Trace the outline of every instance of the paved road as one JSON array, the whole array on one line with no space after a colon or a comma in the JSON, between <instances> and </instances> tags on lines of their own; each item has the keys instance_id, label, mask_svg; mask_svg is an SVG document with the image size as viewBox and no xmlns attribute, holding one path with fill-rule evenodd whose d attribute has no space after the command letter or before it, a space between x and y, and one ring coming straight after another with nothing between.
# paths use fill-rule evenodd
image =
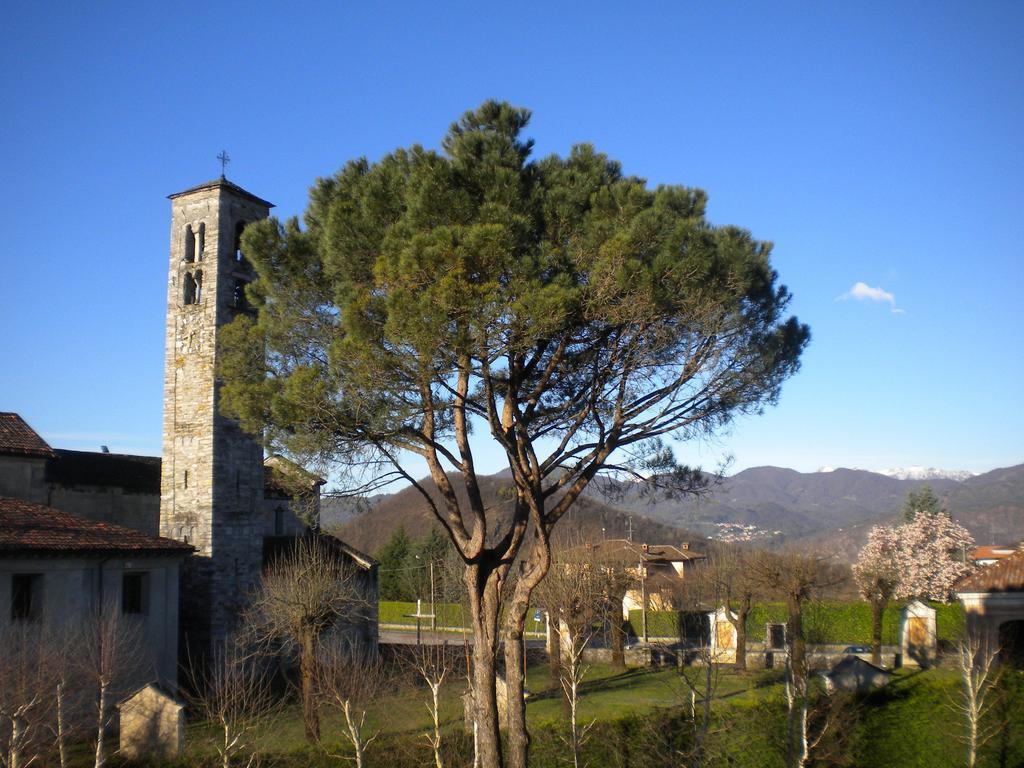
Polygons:
<instances>
[{"instance_id":1,"label":"paved road","mask_svg":"<svg viewBox=\"0 0 1024 768\"><path fill-rule=\"evenodd\" d=\"M420 633L420 643L425 644L445 644L459 646L463 645L464 641L462 633L444 632L432 632L423 628ZM382 629L379 632L379 642L384 644L407 645L416 644L416 629L408 630ZM544 640L540 638L527 638L527 648L544 648ZM471 635L466 635L466 642L473 645L473 639Z\"/></svg>"}]
</instances>

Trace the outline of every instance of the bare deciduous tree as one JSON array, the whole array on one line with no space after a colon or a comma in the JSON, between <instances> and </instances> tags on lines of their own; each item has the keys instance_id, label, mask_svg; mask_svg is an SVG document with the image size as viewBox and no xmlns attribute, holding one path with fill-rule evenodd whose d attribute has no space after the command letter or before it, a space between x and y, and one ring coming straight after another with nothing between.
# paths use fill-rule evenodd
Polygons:
<instances>
[{"instance_id":1,"label":"bare deciduous tree","mask_svg":"<svg viewBox=\"0 0 1024 768\"><path fill-rule=\"evenodd\" d=\"M389 687L390 677L379 657L360 647L354 647L337 637L320 644L316 683L316 694L318 699L337 711L342 720L341 735L351 745L353 756L327 753L333 757L354 761L356 768L363 768L366 749L379 735L378 731L369 732L366 721L368 707Z\"/></svg>"},{"instance_id":2,"label":"bare deciduous tree","mask_svg":"<svg viewBox=\"0 0 1024 768\"><path fill-rule=\"evenodd\" d=\"M50 684L43 642L44 634L39 624L14 624L0 636L0 748L0 765L4 768L27 768L41 759L42 753L39 731L40 713L44 709Z\"/></svg>"},{"instance_id":3,"label":"bare deciduous tree","mask_svg":"<svg viewBox=\"0 0 1024 768\"><path fill-rule=\"evenodd\" d=\"M93 615L85 619L82 625L80 658L83 673L96 697L95 713L96 721L94 768L103 768L107 761L106 739L113 715L113 705L118 693L125 693L123 686L138 679L151 667L149 657L145 650L141 628L137 622L123 616L120 605L108 601Z\"/></svg>"},{"instance_id":4,"label":"bare deciduous tree","mask_svg":"<svg viewBox=\"0 0 1024 768\"><path fill-rule=\"evenodd\" d=\"M333 547L329 537L314 535L296 540L291 550L274 560L263 574L260 586L254 596L247 624L246 641L266 650L298 652L300 688L306 737L312 744L320 740L320 726L315 689L321 638L332 628L365 620L369 608L357 568L345 561Z\"/></svg>"},{"instance_id":5,"label":"bare deciduous tree","mask_svg":"<svg viewBox=\"0 0 1024 768\"><path fill-rule=\"evenodd\" d=\"M190 691L189 702L198 713L217 728L220 734L214 745L222 768L230 768L238 757L244 758L247 768L256 764L259 754L257 740L258 734L271 720L277 709L266 667L259 659L242 651L236 643L228 641L219 647L202 663L193 661L189 665Z\"/></svg>"},{"instance_id":6,"label":"bare deciduous tree","mask_svg":"<svg viewBox=\"0 0 1024 768\"><path fill-rule=\"evenodd\" d=\"M60 767L65 768L68 764L68 743L78 736L84 702L82 694L86 687L83 683L82 672L73 662L75 650L78 646L77 628L73 625L49 628L47 642L51 662L50 689L54 710L50 719L49 726L56 744Z\"/></svg>"},{"instance_id":7,"label":"bare deciduous tree","mask_svg":"<svg viewBox=\"0 0 1024 768\"><path fill-rule=\"evenodd\" d=\"M707 565L709 577L717 583L718 598L723 601L729 612L729 618L736 631L736 644L735 669L746 670L746 648L747 642L746 623L755 597L761 590L760 580L754 568L751 553L737 546L723 546L713 553Z\"/></svg>"},{"instance_id":8,"label":"bare deciduous tree","mask_svg":"<svg viewBox=\"0 0 1024 768\"><path fill-rule=\"evenodd\" d=\"M820 591L841 582L842 575L818 558L795 554L778 555L761 552L752 563L752 567L764 584L785 601L787 609L786 640L786 675L785 690L787 706L787 762L794 768L802 768L810 762L812 752L826 732L830 721L825 719L817 732L812 732L809 716L811 705L811 694L809 688L809 674L803 616L805 605Z\"/></svg>"},{"instance_id":9,"label":"bare deciduous tree","mask_svg":"<svg viewBox=\"0 0 1024 768\"><path fill-rule=\"evenodd\" d=\"M589 556L589 548L585 545L572 548L558 554L554 563L538 589L543 604L547 606L555 623L555 633L559 635L558 647L559 659L559 682L564 698L568 727L567 745L571 751L574 768L580 768L582 748L586 742L593 723L580 726L578 715L581 685L587 670L583 662L583 652L598 630L600 622L607 614L611 597L609 593L609 569Z\"/></svg>"},{"instance_id":10,"label":"bare deciduous tree","mask_svg":"<svg viewBox=\"0 0 1024 768\"><path fill-rule=\"evenodd\" d=\"M956 660L961 679L960 697L953 702L953 707L964 719L966 730L964 741L967 749L966 760L967 768L976 766L978 750L998 732L999 724L986 724L993 703L990 695L997 684L999 673L997 658L999 650L990 633L971 626L956 646Z\"/></svg>"},{"instance_id":11,"label":"bare deciduous tree","mask_svg":"<svg viewBox=\"0 0 1024 768\"><path fill-rule=\"evenodd\" d=\"M686 752L679 755L687 766L698 768L704 764L707 757L706 748L712 720L712 703L720 680L720 651L711 644L711 634L718 630L712 621L707 624L708 636L706 642L703 636L697 648L691 651L694 666L690 666L685 658L681 657L676 680L676 689L682 693L692 727L693 743ZM714 611L723 604L725 586L732 577L733 561L713 560L704 566L694 569L681 587L680 603L693 610L704 612ZM734 617L729 613L730 622Z\"/></svg>"},{"instance_id":12,"label":"bare deciduous tree","mask_svg":"<svg viewBox=\"0 0 1024 768\"><path fill-rule=\"evenodd\" d=\"M561 685L569 707L567 745L571 752L573 768L582 768L586 764L581 762L581 750L588 740L592 728L596 720L581 725L578 716L580 696L580 687L588 669L583 663L583 653L589 638L581 632L569 632L570 642L562 644L562 664Z\"/></svg>"},{"instance_id":13,"label":"bare deciduous tree","mask_svg":"<svg viewBox=\"0 0 1024 768\"><path fill-rule=\"evenodd\" d=\"M450 649L446 644L428 644L411 647L410 655L410 666L423 681L429 692L429 696L426 707L431 719L431 731L425 735L432 749L434 758L435 768L444 768L441 729L441 689L456 667L456 658L454 649Z\"/></svg>"}]
</instances>

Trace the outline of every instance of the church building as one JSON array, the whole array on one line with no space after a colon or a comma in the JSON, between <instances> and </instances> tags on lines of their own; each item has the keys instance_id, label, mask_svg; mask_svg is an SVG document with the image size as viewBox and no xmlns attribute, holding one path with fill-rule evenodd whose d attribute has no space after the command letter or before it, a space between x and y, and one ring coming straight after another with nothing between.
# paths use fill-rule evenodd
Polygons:
<instances>
[{"instance_id":1,"label":"church building","mask_svg":"<svg viewBox=\"0 0 1024 768\"><path fill-rule=\"evenodd\" d=\"M102 595L121 598L124 611L145 605L162 638L161 677L171 684L177 653L204 653L232 634L266 562L299 537L318 534L320 488L325 482L280 456L264 457L263 445L219 412L216 360L219 331L239 313L252 311L245 301L245 285L256 277L241 248L241 234L247 224L267 217L272 205L222 177L171 195L171 227L165 337L163 446L161 458L53 449L16 413L0 413L0 629L12 623L58 617L69 603L92 604ZM115 591L102 577L78 578L75 597L68 596L69 582L56 574L71 561L83 572L90 571L90 557L121 563L118 571L150 574L144 578L121 578ZM377 563L333 537L326 537L335 553L359 571L368 604L377 604ZM376 617L368 617L365 626L351 628L361 642L376 645ZM159 576L148 566L159 563Z\"/></svg>"}]
</instances>

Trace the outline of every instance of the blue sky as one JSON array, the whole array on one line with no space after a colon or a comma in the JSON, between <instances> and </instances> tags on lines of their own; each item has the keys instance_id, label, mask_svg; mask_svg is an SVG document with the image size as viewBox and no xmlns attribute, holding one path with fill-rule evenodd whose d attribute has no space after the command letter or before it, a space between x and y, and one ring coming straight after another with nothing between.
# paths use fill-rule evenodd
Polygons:
<instances>
[{"instance_id":1,"label":"blue sky","mask_svg":"<svg viewBox=\"0 0 1024 768\"><path fill-rule=\"evenodd\" d=\"M741 225L775 244L774 265L794 295L792 309L814 332L801 372L784 387L781 402L762 416L742 420L713 444L680 447L681 456L713 466L723 452L734 456L733 470L767 463L809 471L823 465L880 468L917 464L979 471L1024 462L1024 308L1024 64L1022 3L753 3L576 4L390 3L218 3L188 8L169 3L7 3L0 52L0 213L3 298L0 302L0 410L18 411L55 446L158 454L160 445L169 194L218 175L218 151L230 152L229 178L277 204L278 216L301 213L309 184L356 156L376 157L414 141L435 147L451 121L490 96L531 108L538 154L562 153L587 140L651 183L680 183L707 189L712 221Z\"/></svg>"}]
</instances>

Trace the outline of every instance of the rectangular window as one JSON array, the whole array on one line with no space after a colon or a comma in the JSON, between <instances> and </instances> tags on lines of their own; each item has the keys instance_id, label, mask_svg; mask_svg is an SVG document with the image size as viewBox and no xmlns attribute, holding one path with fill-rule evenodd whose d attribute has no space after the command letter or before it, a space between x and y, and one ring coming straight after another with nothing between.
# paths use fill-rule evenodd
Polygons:
<instances>
[{"instance_id":1,"label":"rectangular window","mask_svg":"<svg viewBox=\"0 0 1024 768\"><path fill-rule=\"evenodd\" d=\"M13 574L11 584L11 619L17 621L34 621L40 619L42 606L42 574Z\"/></svg>"},{"instance_id":2,"label":"rectangular window","mask_svg":"<svg viewBox=\"0 0 1024 768\"><path fill-rule=\"evenodd\" d=\"M127 615L141 615L146 613L147 605L147 587L148 583L147 574L138 572L124 572L122 579L122 612Z\"/></svg>"}]
</instances>

